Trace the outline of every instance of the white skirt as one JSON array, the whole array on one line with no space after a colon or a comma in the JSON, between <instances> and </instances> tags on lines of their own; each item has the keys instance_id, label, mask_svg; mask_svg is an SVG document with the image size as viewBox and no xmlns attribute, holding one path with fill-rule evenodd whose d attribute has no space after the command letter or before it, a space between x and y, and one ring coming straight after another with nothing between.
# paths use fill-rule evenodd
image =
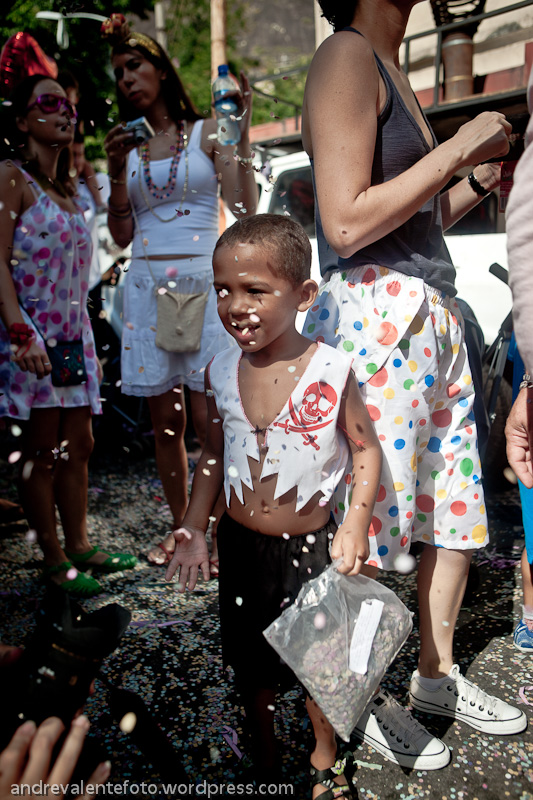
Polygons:
<instances>
[{"instance_id":1,"label":"white skirt","mask_svg":"<svg viewBox=\"0 0 533 800\"><path fill-rule=\"evenodd\" d=\"M236 346L235 340L225 330L218 316L216 294L212 286L213 275L210 255L183 259L153 260L149 263L158 285L174 280L179 286L181 278L194 277L194 289L203 291L210 289L205 311L200 350L188 353L172 353L159 348L155 343L157 319L157 302L153 280L145 259L133 259L125 280L124 293L124 308L121 363L123 393L141 397L158 396L181 384L185 384L193 391L204 391L204 373L206 367L214 355L230 346Z\"/></svg>"}]
</instances>

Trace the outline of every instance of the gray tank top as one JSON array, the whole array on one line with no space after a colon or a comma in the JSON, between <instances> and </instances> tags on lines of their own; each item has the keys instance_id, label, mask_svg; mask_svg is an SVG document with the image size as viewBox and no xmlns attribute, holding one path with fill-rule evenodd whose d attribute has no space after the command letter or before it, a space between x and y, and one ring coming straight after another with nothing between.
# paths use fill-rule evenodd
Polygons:
<instances>
[{"instance_id":1,"label":"gray tank top","mask_svg":"<svg viewBox=\"0 0 533 800\"><path fill-rule=\"evenodd\" d=\"M329 245L324 237L316 195L314 166L311 160L315 191L316 227L321 274L325 276L329 271L371 265L383 266L414 277L420 277L428 284L451 296L455 295L455 271L443 238L440 199L439 194L430 199L405 223L377 241L363 248L347 259L340 258ZM403 173L431 151L421 129L405 105L389 74L378 56L374 54L379 72L384 81L387 92L386 104L378 118L377 136L370 185L378 185ZM360 35L354 28L345 28L351 31ZM433 134L433 146L438 145Z\"/></svg>"}]
</instances>

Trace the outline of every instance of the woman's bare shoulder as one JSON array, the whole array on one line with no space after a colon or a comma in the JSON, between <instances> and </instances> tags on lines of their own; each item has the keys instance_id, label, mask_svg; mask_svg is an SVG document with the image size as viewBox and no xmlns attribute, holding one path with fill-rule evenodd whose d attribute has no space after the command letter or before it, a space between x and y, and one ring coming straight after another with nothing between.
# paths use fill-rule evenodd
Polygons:
<instances>
[{"instance_id":1,"label":"woman's bare shoulder","mask_svg":"<svg viewBox=\"0 0 533 800\"><path fill-rule=\"evenodd\" d=\"M28 193L28 179L18 167L14 164L11 159L0 161L0 197L9 197L16 202L16 198L20 199Z\"/></svg>"},{"instance_id":2,"label":"woman's bare shoulder","mask_svg":"<svg viewBox=\"0 0 533 800\"><path fill-rule=\"evenodd\" d=\"M11 159L0 161L0 180L13 180L17 183L25 182L24 176L21 170L15 165Z\"/></svg>"},{"instance_id":3,"label":"woman's bare shoulder","mask_svg":"<svg viewBox=\"0 0 533 800\"><path fill-rule=\"evenodd\" d=\"M10 160L0 161L0 197L4 200L0 205L0 238L4 241L6 236L9 240L11 239L16 218L33 203L34 199L28 183L28 179L16 165Z\"/></svg>"},{"instance_id":4,"label":"woman's bare shoulder","mask_svg":"<svg viewBox=\"0 0 533 800\"><path fill-rule=\"evenodd\" d=\"M347 68L356 65L360 68L366 66L376 69L373 50L369 41L363 36L352 31L340 31L324 40L317 50L313 58L309 73L319 70L321 72L329 68Z\"/></svg>"}]
</instances>

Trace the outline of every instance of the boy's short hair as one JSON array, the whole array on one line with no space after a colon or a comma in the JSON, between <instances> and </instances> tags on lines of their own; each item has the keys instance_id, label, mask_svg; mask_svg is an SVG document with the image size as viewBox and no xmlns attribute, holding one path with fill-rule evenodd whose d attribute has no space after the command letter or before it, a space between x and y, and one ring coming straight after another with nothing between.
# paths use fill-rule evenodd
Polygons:
<instances>
[{"instance_id":1,"label":"boy's short hair","mask_svg":"<svg viewBox=\"0 0 533 800\"><path fill-rule=\"evenodd\" d=\"M288 217L276 214L260 214L239 219L220 236L215 247L215 251L223 245L233 247L243 244L252 244L274 252L277 257L274 267L279 276L286 279L295 287L310 278L312 253L309 239L302 226Z\"/></svg>"}]
</instances>

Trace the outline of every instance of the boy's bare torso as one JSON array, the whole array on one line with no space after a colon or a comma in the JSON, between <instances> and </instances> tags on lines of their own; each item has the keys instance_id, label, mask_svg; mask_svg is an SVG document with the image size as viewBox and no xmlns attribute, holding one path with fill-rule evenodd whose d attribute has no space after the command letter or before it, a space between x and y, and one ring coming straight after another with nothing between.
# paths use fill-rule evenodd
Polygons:
<instances>
[{"instance_id":1,"label":"boy's bare torso","mask_svg":"<svg viewBox=\"0 0 533 800\"><path fill-rule=\"evenodd\" d=\"M243 485L244 505L239 501L232 490L230 505L230 516L244 526L268 535L281 536L285 531L292 535L318 530L326 524L330 515L329 505L322 507L317 505L322 493L317 493L305 507L295 514L297 486L278 498L274 499L278 476L274 474L260 481L264 460L268 451L268 439L265 447L265 438L268 428L278 416L304 373L318 346L309 340L309 346L301 355L289 360L278 360L269 365L256 366L245 356L240 360L239 381L241 400L247 418L256 432L260 455L260 462L248 458L254 491ZM284 458L282 453L277 454L270 451L268 456ZM302 453L302 458L311 458L306 454Z\"/></svg>"}]
</instances>

